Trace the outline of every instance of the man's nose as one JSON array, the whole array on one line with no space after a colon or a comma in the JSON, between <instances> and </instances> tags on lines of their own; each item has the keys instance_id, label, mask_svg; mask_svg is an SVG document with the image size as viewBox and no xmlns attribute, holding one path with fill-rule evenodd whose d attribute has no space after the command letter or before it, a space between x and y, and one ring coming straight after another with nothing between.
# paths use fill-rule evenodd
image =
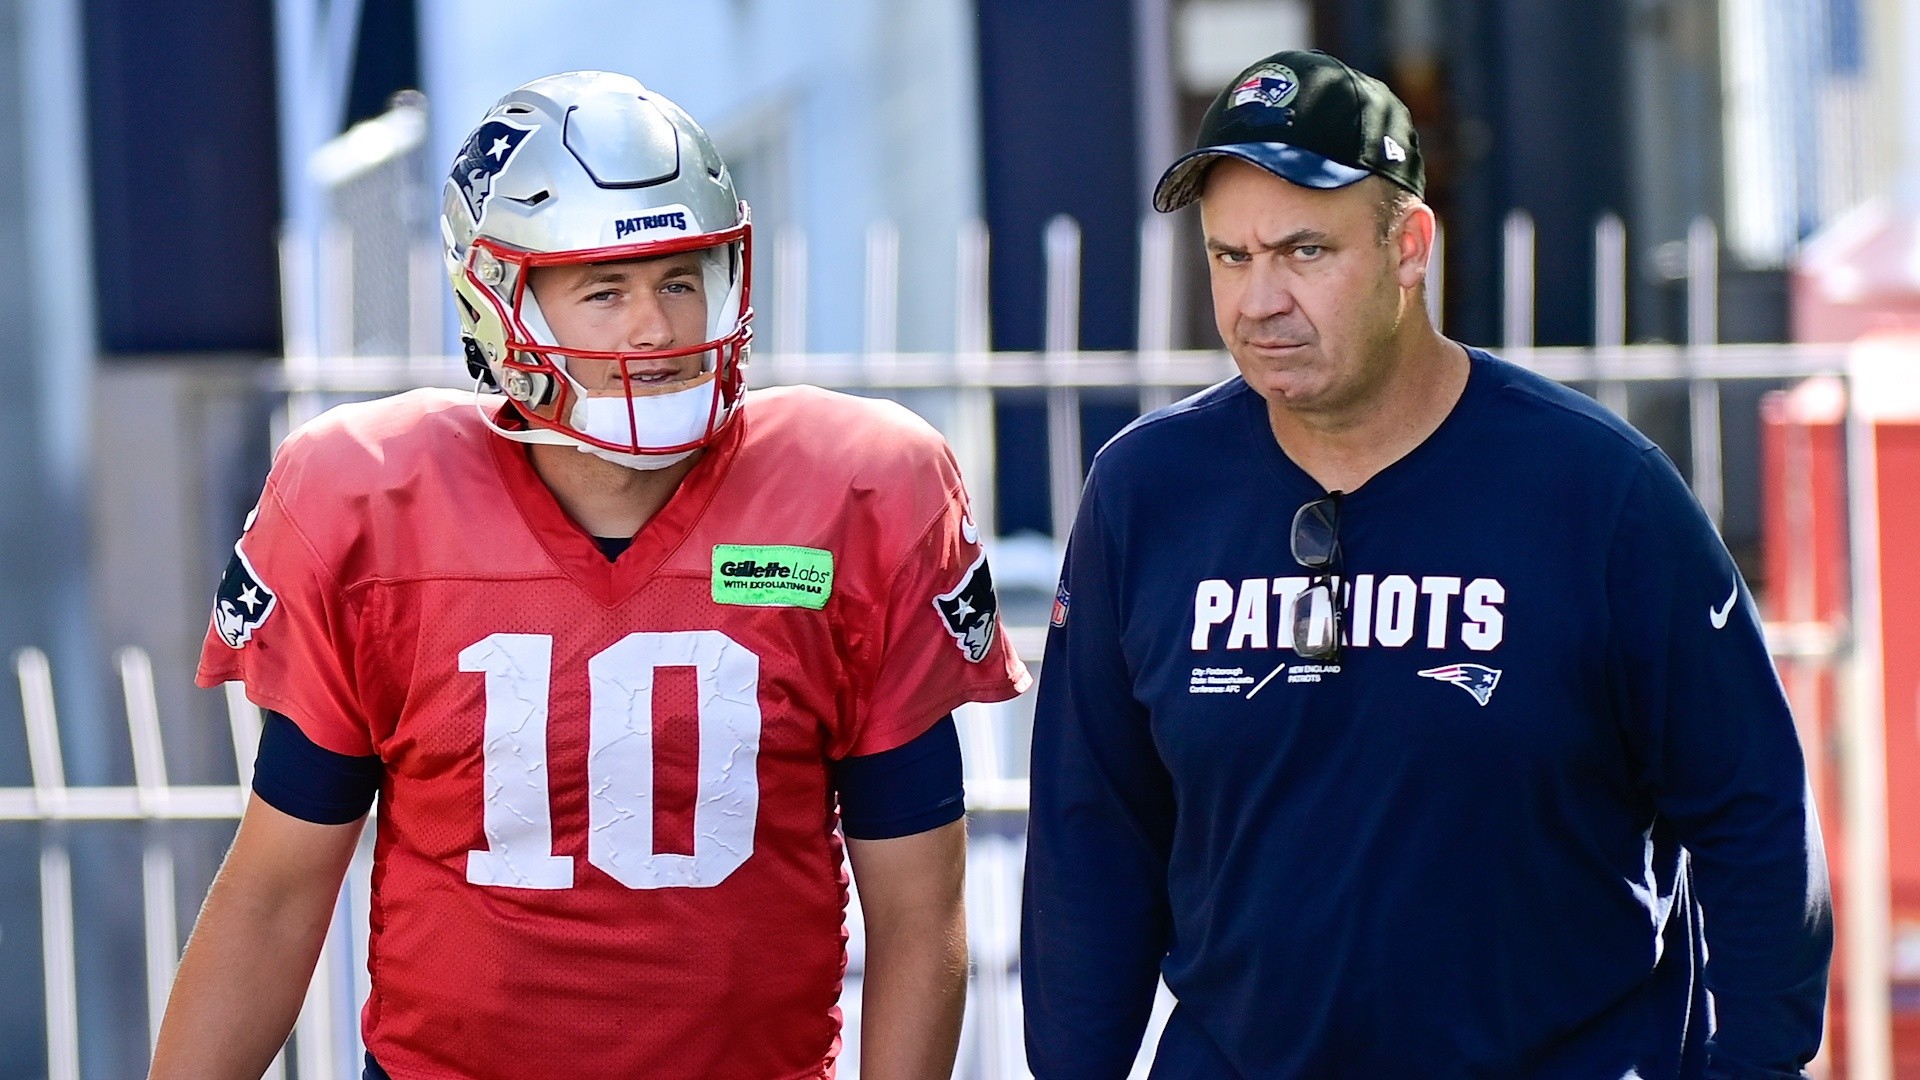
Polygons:
<instances>
[{"instance_id":1,"label":"man's nose","mask_svg":"<svg viewBox=\"0 0 1920 1080\"><path fill-rule=\"evenodd\" d=\"M634 298L630 306L626 330L627 346L631 351L654 351L669 348L674 344L673 331L663 306L655 295L647 293Z\"/></svg>"},{"instance_id":2,"label":"man's nose","mask_svg":"<svg viewBox=\"0 0 1920 1080\"><path fill-rule=\"evenodd\" d=\"M1292 281L1273 257L1256 257L1249 269L1247 285L1241 296L1240 314L1247 319L1262 319L1291 313L1296 305Z\"/></svg>"}]
</instances>

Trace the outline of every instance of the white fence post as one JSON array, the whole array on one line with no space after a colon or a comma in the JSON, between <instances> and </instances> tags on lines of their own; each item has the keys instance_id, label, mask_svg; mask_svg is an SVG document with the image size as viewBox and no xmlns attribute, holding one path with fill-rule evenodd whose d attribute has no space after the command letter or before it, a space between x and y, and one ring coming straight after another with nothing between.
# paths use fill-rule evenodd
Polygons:
<instances>
[{"instance_id":1,"label":"white fence post","mask_svg":"<svg viewBox=\"0 0 1920 1080\"><path fill-rule=\"evenodd\" d=\"M1626 299L1627 283L1625 223L1618 214L1608 213L1595 226L1595 372L1597 401L1624 419L1629 414L1630 400L1625 382L1608 375L1619 364L1626 339L1627 321Z\"/></svg>"},{"instance_id":2,"label":"white fence post","mask_svg":"<svg viewBox=\"0 0 1920 1080\"><path fill-rule=\"evenodd\" d=\"M234 746L237 783L244 796L251 788L253 770L258 746L263 726L262 712L246 695L244 684L237 681L225 683L223 689Z\"/></svg>"},{"instance_id":3,"label":"white fence post","mask_svg":"<svg viewBox=\"0 0 1920 1080\"><path fill-rule=\"evenodd\" d=\"M142 855L143 910L150 1049L156 1044L179 956L174 856L157 824L148 824ZM156 819L171 810L171 790L166 769L151 662L145 650L124 647L115 655L121 676L132 748L140 811Z\"/></svg>"},{"instance_id":4,"label":"white fence post","mask_svg":"<svg viewBox=\"0 0 1920 1080\"><path fill-rule=\"evenodd\" d=\"M1175 400L1175 389L1165 381L1172 344L1175 303L1174 242L1172 219L1156 212L1142 219L1139 231L1139 288L1137 312L1137 358L1141 385L1139 389L1140 410L1144 413L1163 407Z\"/></svg>"},{"instance_id":5,"label":"white fence post","mask_svg":"<svg viewBox=\"0 0 1920 1080\"><path fill-rule=\"evenodd\" d=\"M49 1080L80 1080L78 1008L71 870L68 854L63 842L51 837L42 843L40 865L42 941Z\"/></svg>"},{"instance_id":6,"label":"white fence post","mask_svg":"<svg viewBox=\"0 0 1920 1080\"><path fill-rule=\"evenodd\" d=\"M806 235L797 227L788 225L777 233L774 239L774 322L772 338L772 350L781 365L799 361L807 349L808 247Z\"/></svg>"},{"instance_id":7,"label":"white fence post","mask_svg":"<svg viewBox=\"0 0 1920 1080\"><path fill-rule=\"evenodd\" d=\"M62 837L49 832L43 840L40 857L41 930L49 1080L79 1080L79 1029L71 865ZM20 650L13 658L21 689L36 807L42 815L53 816L69 809L49 659L41 650L31 647Z\"/></svg>"},{"instance_id":8,"label":"white fence post","mask_svg":"<svg viewBox=\"0 0 1920 1080\"><path fill-rule=\"evenodd\" d=\"M989 236L985 223L974 219L961 226L956 235L956 279L953 368L957 385L953 445L967 487L976 524L987 535L997 535L995 408L991 389L990 351Z\"/></svg>"},{"instance_id":9,"label":"white fence post","mask_svg":"<svg viewBox=\"0 0 1920 1080\"><path fill-rule=\"evenodd\" d=\"M864 351L869 362L883 356L888 364L898 351L899 247L899 231L891 221L877 221L870 224L867 233L864 320Z\"/></svg>"},{"instance_id":10,"label":"white fence post","mask_svg":"<svg viewBox=\"0 0 1920 1080\"><path fill-rule=\"evenodd\" d=\"M1891 1015L1891 897L1885 714L1881 550L1876 432L1857 377L1849 376L1845 427L1852 645L1840 712L1842 801L1848 879L1842 897L1840 956L1843 960L1849 1080L1892 1080Z\"/></svg>"},{"instance_id":11,"label":"white fence post","mask_svg":"<svg viewBox=\"0 0 1920 1080\"><path fill-rule=\"evenodd\" d=\"M58 729L50 664L43 651L30 647L19 651L15 657L16 673L20 684L36 807L43 817L63 816L69 802Z\"/></svg>"},{"instance_id":12,"label":"white fence post","mask_svg":"<svg viewBox=\"0 0 1920 1080\"><path fill-rule=\"evenodd\" d=\"M1504 348L1510 354L1518 354L1534 346L1535 265L1535 225L1530 215L1520 209L1508 213L1504 228L1504 294Z\"/></svg>"},{"instance_id":13,"label":"white fence post","mask_svg":"<svg viewBox=\"0 0 1920 1080\"><path fill-rule=\"evenodd\" d=\"M1080 392L1073 386L1079 338L1081 250L1081 229L1075 220L1063 214L1049 219L1044 233L1046 276L1045 367L1047 379L1047 422L1050 502L1056 547L1063 546L1076 514L1083 474L1081 445Z\"/></svg>"},{"instance_id":14,"label":"white fence post","mask_svg":"<svg viewBox=\"0 0 1920 1080\"><path fill-rule=\"evenodd\" d=\"M448 288L443 254L439 246L431 242L419 242L410 248L408 264L408 367L419 377L430 377L446 366L448 359L444 345L446 330L444 303ZM457 370L464 370L464 365L458 365Z\"/></svg>"},{"instance_id":15,"label":"white fence post","mask_svg":"<svg viewBox=\"0 0 1920 1080\"><path fill-rule=\"evenodd\" d=\"M1718 343L1718 232L1711 220L1703 216L1694 219L1687 232L1687 297L1688 363L1697 372L1689 381L1690 439L1694 492L1715 527L1721 526L1724 514L1724 494L1719 381L1697 375L1699 356Z\"/></svg>"}]
</instances>

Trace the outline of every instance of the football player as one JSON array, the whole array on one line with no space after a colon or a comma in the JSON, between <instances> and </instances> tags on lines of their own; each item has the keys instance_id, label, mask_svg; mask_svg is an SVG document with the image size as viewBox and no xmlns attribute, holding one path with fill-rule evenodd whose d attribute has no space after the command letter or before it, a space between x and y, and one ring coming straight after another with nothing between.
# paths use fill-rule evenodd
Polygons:
<instances>
[{"instance_id":1,"label":"football player","mask_svg":"<svg viewBox=\"0 0 1920 1080\"><path fill-rule=\"evenodd\" d=\"M900 406L803 387L747 392L751 227L728 170L700 127L679 107L624 75L582 71L539 79L504 96L467 140L446 183L442 230L468 362L492 393L421 390L332 410L287 438L230 563L203 649L200 684L238 680L268 713L251 801L182 962L156 1049L154 1077L259 1077L291 1029L363 820L378 794L369 951L372 991L363 1011L368 1076L411 1080L571 1077L830 1078L838 1050L848 856L866 914L863 1076L947 1077L955 1057L965 985L962 788L952 709L1020 694L1029 678L998 627L990 578L954 459L936 432Z\"/></svg>"}]
</instances>

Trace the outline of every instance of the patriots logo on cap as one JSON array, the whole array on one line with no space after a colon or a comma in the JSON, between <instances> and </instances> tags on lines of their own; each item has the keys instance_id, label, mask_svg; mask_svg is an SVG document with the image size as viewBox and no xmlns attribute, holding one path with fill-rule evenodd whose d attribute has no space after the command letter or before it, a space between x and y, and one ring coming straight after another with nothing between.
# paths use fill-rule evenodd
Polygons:
<instances>
[{"instance_id":1,"label":"patriots logo on cap","mask_svg":"<svg viewBox=\"0 0 1920 1080\"><path fill-rule=\"evenodd\" d=\"M1251 71L1233 88L1229 108L1256 103L1269 108L1280 108L1289 104L1297 94L1299 87L1298 76L1285 65L1271 64L1259 66Z\"/></svg>"},{"instance_id":2,"label":"patriots logo on cap","mask_svg":"<svg viewBox=\"0 0 1920 1080\"><path fill-rule=\"evenodd\" d=\"M1481 706L1487 705L1502 675L1502 671L1475 664L1453 664L1419 671L1417 675L1457 686L1471 694Z\"/></svg>"},{"instance_id":3,"label":"patriots logo on cap","mask_svg":"<svg viewBox=\"0 0 1920 1080\"><path fill-rule=\"evenodd\" d=\"M979 663L987 656L995 634L997 601L984 550L974 561L961 581L953 589L934 598L933 603L945 627L970 662Z\"/></svg>"},{"instance_id":4,"label":"patriots logo on cap","mask_svg":"<svg viewBox=\"0 0 1920 1080\"><path fill-rule=\"evenodd\" d=\"M451 176L460 189L472 219L476 224L480 222L496 176L503 170L527 136L536 130L538 126L524 126L502 119L492 119L475 130L456 158Z\"/></svg>"}]
</instances>

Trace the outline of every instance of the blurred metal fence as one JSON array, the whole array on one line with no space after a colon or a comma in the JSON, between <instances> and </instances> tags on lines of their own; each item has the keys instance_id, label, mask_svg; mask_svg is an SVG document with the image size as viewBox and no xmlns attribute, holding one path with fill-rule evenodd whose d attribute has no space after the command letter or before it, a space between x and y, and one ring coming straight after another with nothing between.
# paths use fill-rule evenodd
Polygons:
<instances>
[{"instance_id":1,"label":"blurred metal fence","mask_svg":"<svg viewBox=\"0 0 1920 1080\"><path fill-rule=\"evenodd\" d=\"M149 1048L157 1033L182 946L173 851L159 824L176 821L237 821L247 801L262 715L237 682L224 686L237 781L234 785L182 785L169 782L151 661L141 649L121 649L114 658L120 675L135 773L133 786L72 786L67 781L54 701L53 674L44 652L26 648L13 658L23 704L32 780L30 788L0 788L0 822L33 822L41 827L39 878L48 1080L81 1080L80 985L75 926L90 913L89 897L75 895L69 849L72 830L102 823L146 823L139 886L143 915L146 1014L123 1022L146 1025ZM1025 781L1014 778L1024 746L1011 745L1007 732L1024 729L1018 705L975 706L957 711L968 768L969 806L978 823L969 862L969 908L976 913L973 947L975 967L962 1076L1007 1077L1018 1064L1017 901L1021 851L1017 828L1025 802ZM373 829L367 829L348 874L291 1042L265 1076L301 1080L356 1080L360 1075L359 1007L367 995L366 945ZM843 1068L857 1076L860 985L864 947L856 894L850 924L846 1011L848 1038Z\"/></svg>"},{"instance_id":2,"label":"blurred metal fence","mask_svg":"<svg viewBox=\"0 0 1920 1080\"><path fill-rule=\"evenodd\" d=\"M1083 394L1133 393L1145 411L1233 374L1225 352L1172 349L1175 276L1171 222L1158 216L1142 224L1138 348L1125 353L1078 350L1079 229L1063 217L1047 226L1046 349L1031 354L989 352L985 229L974 225L957 237L956 341L947 354L902 354L893 349L898 302L897 235L878 225L869 236L866 349L850 354L815 354L804 349L804 329L775 311L769 338L748 369L755 386L802 382L901 398L945 431L972 482L980 521L993 522L991 478L1000 464L992 412L1001 390L1041 390L1047 399L1048 482L1055 522L1071 521L1081 484L1080 408ZM1726 458L1722 388L1747 381L1847 375L1847 355L1836 347L1718 344L1715 239L1710 223L1697 223L1688 240L1689 341L1679 345L1626 345L1625 231L1611 218L1596 225L1595 348L1542 348L1532 345L1533 228L1524 215L1513 215L1506 233L1506 358L1589 391L1616 411L1630 415L1640 389L1661 386L1686 398L1683 464L1702 503L1720 521L1727 470L1758 470L1758 459ZM235 685L226 688L238 784L188 787L168 783L149 661L136 650L118 654L136 773L133 787L69 787L64 779L47 661L31 649L15 658L30 734L33 786L0 790L0 820L39 822L43 839L40 869L49 1073L52 1080L79 1080L78 984L73 959L74 921L85 910L72 894L65 831L88 822L236 818L243 805L260 716ZM1025 1077L1018 985L1017 925L1031 703L965 707L959 712L974 830L968 888L974 971L958 1075L976 1080ZM403 353L329 355L292 349L278 378L288 402L287 423L297 423L331 402L429 384L472 385L457 359L419 348L440 312L423 313L423 246L397 245L408 263L410 349ZM365 998L366 845L362 846L292 1043L290 1065L298 1080L358 1076L358 1003ZM178 955L180 922L165 835L151 829L142 862L149 1024L157 1022ZM1769 626L1771 645L1784 664L1826 669L1846 665L1851 653L1843 626ZM805 310L805 238L789 233L776 238L771 255L783 310ZM1000 584L1050 599L1058 548L1046 541L1017 574L998 572L1014 540L992 540ZM1021 653L1037 666L1044 638L1044 606L1008 603L1009 631ZM856 904L848 981L846 1076L857 1073L861 947ZM362 340L349 323L319 337L341 342ZM1428 303L1438 313L1442 285L1436 259ZM351 309L360 290L343 287L336 299ZM1849 1007L1874 1007L1852 993ZM1853 1076L1881 1080L1870 1068Z\"/></svg>"}]
</instances>

